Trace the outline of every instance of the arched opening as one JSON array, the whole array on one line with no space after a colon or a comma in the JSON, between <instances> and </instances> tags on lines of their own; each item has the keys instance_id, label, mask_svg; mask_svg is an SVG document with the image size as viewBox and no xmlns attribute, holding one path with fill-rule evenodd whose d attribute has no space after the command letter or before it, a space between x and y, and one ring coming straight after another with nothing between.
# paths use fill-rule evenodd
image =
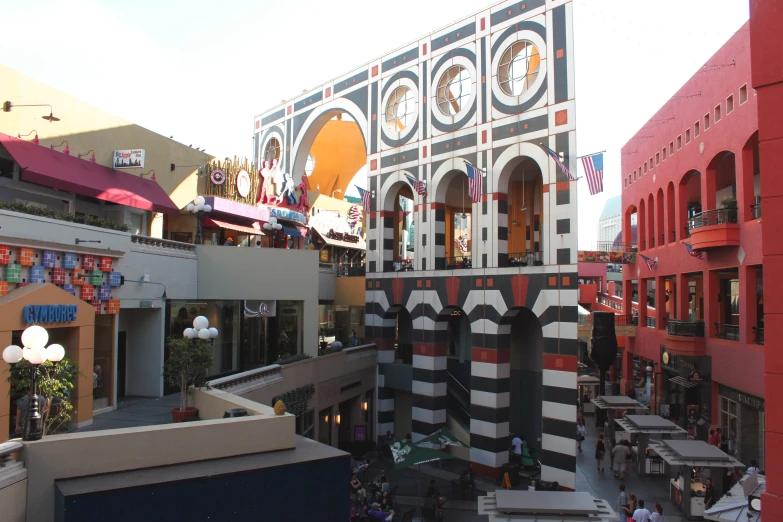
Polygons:
<instances>
[{"instance_id":1,"label":"arched opening","mask_svg":"<svg viewBox=\"0 0 783 522\"><path fill-rule=\"evenodd\" d=\"M647 207L648 217L646 228L647 232L647 248L654 248L656 244L655 213L655 207L654 198L651 193L648 197Z\"/></svg>"},{"instance_id":2,"label":"arched opening","mask_svg":"<svg viewBox=\"0 0 783 522\"><path fill-rule=\"evenodd\" d=\"M736 160L735 154L729 151L721 151L711 161L706 172L707 192L705 196L707 200L707 208L718 210L716 217L719 222L737 223Z\"/></svg>"},{"instance_id":3,"label":"arched opening","mask_svg":"<svg viewBox=\"0 0 783 522\"><path fill-rule=\"evenodd\" d=\"M678 211L680 216L680 222L683 228L680 232L680 239L690 237L688 222L690 218L702 213L701 176L700 172L696 170L692 170L687 172L679 182L679 190L680 194Z\"/></svg>"},{"instance_id":4,"label":"arched opening","mask_svg":"<svg viewBox=\"0 0 783 522\"><path fill-rule=\"evenodd\" d=\"M667 229L666 234L667 242L676 242L676 225L675 220L676 210L675 191L673 182L670 182L667 187L666 205L667 219Z\"/></svg>"},{"instance_id":5,"label":"arched opening","mask_svg":"<svg viewBox=\"0 0 783 522\"><path fill-rule=\"evenodd\" d=\"M498 181L498 192L508 194L507 209L508 235L504 253L502 240L498 243L498 266L530 266L543 264L543 246L544 242L542 221L543 205L543 179L540 167L536 161L528 157L520 156L506 165Z\"/></svg>"},{"instance_id":6,"label":"arched opening","mask_svg":"<svg viewBox=\"0 0 783 522\"><path fill-rule=\"evenodd\" d=\"M500 324L506 332L499 340L500 348L509 350L510 366L510 413L509 426L510 432L524 437L539 448L542 429L543 372L543 332L538 317L529 308L516 307L507 311L501 319Z\"/></svg>"},{"instance_id":7,"label":"arched opening","mask_svg":"<svg viewBox=\"0 0 783 522\"><path fill-rule=\"evenodd\" d=\"M749 139L744 146L742 152L742 160L743 164L742 173L742 182L744 198L741 207L744 211L745 221L753 219L757 219L761 218L760 172L759 163L758 132L755 132Z\"/></svg>"},{"instance_id":8,"label":"arched opening","mask_svg":"<svg viewBox=\"0 0 783 522\"><path fill-rule=\"evenodd\" d=\"M639 203L638 208L638 212L637 227L639 242L639 250L642 251L647 249L646 220L647 222L646 207L646 203L644 198L642 198Z\"/></svg>"},{"instance_id":9,"label":"arched opening","mask_svg":"<svg viewBox=\"0 0 783 522\"><path fill-rule=\"evenodd\" d=\"M664 193L662 188L658 190L656 197L656 221L658 225L656 232L656 243L658 246L662 246L666 244L666 239L664 217Z\"/></svg>"},{"instance_id":10,"label":"arched opening","mask_svg":"<svg viewBox=\"0 0 783 522\"><path fill-rule=\"evenodd\" d=\"M386 319L394 319L394 332L395 362L406 364L412 364L413 350L413 327L412 318L408 310L404 307L400 305L393 305L386 311Z\"/></svg>"},{"instance_id":11,"label":"arched opening","mask_svg":"<svg viewBox=\"0 0 783 522\"><path fill-rule=\"evenodd\" d=\"M624 248L629 250L638 249L638 211L636 205L630 205L626 210L623 217L622 233L622 245Z\"/></svg>"},{"instance_id":12,"label":"arched opening","mask_svg":"<svg viewBox=\"0 0 783 522\"><path fill-rule=\"evenodd\" d=\"M473 244L472 229L473 225L472 206L473 202L470 194L469 179L464 172L456 169L447 172L440 182L436 194L436 202L443 204L443 216L445 224L444 251L442 259L436 250L435 269L460 269L472 267L472 248ZM440 220L438 215L440 209L436 208L436 220ZM437 248L439 239L436 231L436 246Z\"/></svg>"},{"instance_id":13,"label":"arched opening","mask_svg":"<svg viewBox=\"0 0 783 522\"><path fill-rule=\"evenodd\" d=\"M398 181L387 191L383 207L384 210L392 211L391 219L385 217L382 222L383 242L383 272L412 270L419 265L416 259L416 240L414 198L413 190L409 183ZM426 266L421 266L420 269L426 269Z\"/></svg>"}]
</instances>

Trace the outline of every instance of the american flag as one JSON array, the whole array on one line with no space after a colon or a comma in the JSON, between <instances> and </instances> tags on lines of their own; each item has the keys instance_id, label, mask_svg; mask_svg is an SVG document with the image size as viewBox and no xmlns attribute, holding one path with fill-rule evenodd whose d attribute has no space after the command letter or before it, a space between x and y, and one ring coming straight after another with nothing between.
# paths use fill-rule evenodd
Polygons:
<instances>
[{"instance_id":1,"label":"american flag","mask_svg":"<svg viewBox=\"0 0 783 522\"><path fill-rule=\"evenodd\" d=\"M362 188L355 186L355 187L359 193L365 213L370 212L371 208L371 192Z\"/></svg>"},{"instance_id":2,"label":"american flag","mask_svg":"<svg viewBox=\"0 0 783 522\"><path fill-rule=\"evenodd\" d=\"M658 262L657 257L656 259L652 259L643 255L639 254L641 258L645 261L648 267L648 268L651 272L655 270L657 268Z\"/></svg>"},{"instance_id":3,"label":"american flag","mask_svg":"<svg viewBox=\"0 0 783 522\"><path fill-rule=\"evenodd\" d=\"M567 176L569 180L574 181L575 179L574 177L562 161L561 161L559 156L556 152L540 143L539 147L543 149L556 163L562 172Z\"/></svg>"},{"instance_id":4,"label":"american flag","mask_svg":"<svg viewBox=\"0 0 783 522\"><path fill-rule=\"evenodd\" d=\"M701 260L704 260L705 256L703 252L695 251L692 248L691 244L687 243L684 243L685 246L689 254L690 255Z\"/></svg>"},{"instance_id":5,"label":"american flag","mask_svg":"<svg viewBox=\"0 0 783 522\"><path fill-rule=\"evenodd\" d=\"M582 157L582 164L587 180L590 193L592 196L603 191L603 154L601 153L588 156Z\"/></svg>"},{"instance_id":6,"label":"american flag","mask_svg":"<svg viewBox=\"0 0 783 522\"><path fill-rule=\"evenodd\" d=\"M466 169L469 180L468 187L471 198L474 203L481 201L482 193L482 172L471 164L466 162Z\"/></svg>"},{"instance_id":7,"label":"american flag","mask_svg":"<svg viewBox=\"0 0 783 522\"><path fill-rule=\"evenodd\" d=\"M426 196L426 187L424 183L410 176L406 176L407 180L418 194L422 196Z\"/></svg>"}]
</instances>

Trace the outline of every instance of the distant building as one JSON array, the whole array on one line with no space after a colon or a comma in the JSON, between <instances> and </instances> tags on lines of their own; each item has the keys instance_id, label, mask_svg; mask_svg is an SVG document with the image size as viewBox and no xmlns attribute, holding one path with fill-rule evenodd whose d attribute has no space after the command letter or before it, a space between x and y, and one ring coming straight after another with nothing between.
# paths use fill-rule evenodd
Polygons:
<instances>
[{"instance_id":1,"label":"distant building","mask_svg":"<svg viewBox=\"0 0 783 522\"><path fill-rule=\"evenodd\" d=\"M620 233L622 228L621 211L621 196L618 195L611 198L606 201L604 208L599 219L598 228L598 244L613 243Z\"/></svg>"}]
</instances>

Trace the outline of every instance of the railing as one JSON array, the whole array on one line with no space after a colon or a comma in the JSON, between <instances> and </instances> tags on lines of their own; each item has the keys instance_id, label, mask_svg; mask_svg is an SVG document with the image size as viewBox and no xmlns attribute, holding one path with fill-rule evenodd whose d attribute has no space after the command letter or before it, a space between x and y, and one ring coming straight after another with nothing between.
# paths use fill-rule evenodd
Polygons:
<instances>
[{"instance_id":1,"label":"railing","mask_svg":"<svg viewBox=\"0 0 783 522\"><path fill-rule=\"evenodd\" d=\"M366 269L364 264L354 263L342 263L337 265L337 277L364 277L366 274Z\"/></svg>"},{"instance_id":2,"label":"railing","mask_svg":"<svg viewBox=\"0 0 783 522\"><path fill-rule=\"evenodd\" d=\"M760 196L759 198L758 196L755 204L751 205L750 204L750 208L752 213L752 219L758 219L762 217L761 202Z\"/></svg>"},{"instance_id":3,"label":"railing","mask_svg":"<svg viewBox=\"0 0 783 522\"><path fill-rule=\"evenodd\" d=\"M690 228L687 226L685 226L684 229L684 238L690 238Z\"/></svg>"},{"instance_id":4,"label":"railing","mask_svg":"<svg viewBox=\"0 0 783 522\"><path fill-rule=\"evenodd\" d=\"M452 270L455 269L468 269L472 268L472 261L471 256L454 256L445 258L446 264L446 269Z\"/></svg>"},{"instance_id":5,"label":"railing","mask_svg":"<svg viewBox=\"0 0 783 522\"><path fill-rule=\"evenodd\" d=\"M721 209L716 209L703 212L694 216L688 220L688 228L692 230L703 227L708 226L724 224L735 224L738 222L737 215L737 209L727 208L723 208Z\"/></svg>"},{"instance_id":6,"label":"railing","mask_svg":"<svg viewBox=\"0 0 783 522\"><path fill-rule=\"evenodd\" d=\"M11 459L12 454L22 450L25 446L23 444L16 442L6 442L4 443L0 443L0 467L6 467L7 464Z\"/></svg>"},{"instance_id":7,"label":"railing","mask_svg":"<svg viewBox=\"0 0 783 522\"><path fill-rule=\"evenodd\" d=\"M622 326L638 326L638 316L627 314L623 315L617 314L615 317L615 325Z\"/></svg>"},{"instance_id":8,"label":"railing","mask_svg":"<svg viewBox=\"0 0 783 522\"><path fill-rule=\"evenodd\" d=\"M319 273L332 274L334 274L335 269L333 264L331 263L327 263L319 262Z\"/></svg>"},{"instance_id":9,"label":"railing","mask_svg":"<svg viewBox=\"0 0 783 522\"><path fill-rule=\"evenodd\" d=\"M597 242L597 251L616 252L633 252L638 251L638 245L634 243L612 242Z\"/></svg>"},{"instance_id":10,"label":"railing","mask_svg":"<svg viewBox=\"0 0 783 522\"><path fill-rule=\"evenodd\" d=\"M704 330L705 322L696 322L682 321L670 319L667 323L666 328L668 334L672 335L688 337L704 337Z\"/></svg>"},{"instance_id":11,"label":"railing","mask_svg":"<svg viewBox=\"0 0 783 522\"><path fill-rule=\"evenodd\" d=\"M649 328L656 328L656 317L648 316L646 318L646 327Z\"/></svg>"},{"instance_id":12,"label":"railing","mask_svg":"<svg viewBox=\"0 0 783 522\"><path fill-rule=\"evenodd\" d=\"M726 339L728 340L739 341L739 325L723 324L715 323L716 335L717 338Z\"/></svg>"},{"instance_id":13,"label":"railing","mask_svg":"<svg viewBox=\"0 0 783 522\"><path fill-rule=\"evenodd\" d=\"M195 252L197 246L193 244L159 238L155 238L138 235L132 235L131 240L132 244L141 246L186 252Z\"/></svg>"},{"instance_id":14,"label":"railing","mask_svg":"<svg viewBox=\"0 0 783 522\"><path fill-rule=\"evenodd\" d=\"M282 366L276 364L271 365L212 380L207 383L210 388L214 388L222 390L253 382L274 380L282 378Z\"/></svg>"},{"instance_id":15,"label":"railing","mask_svg":"<svg viewBox=\"0 0 783 522\"><path fill-rule=\"evenodd\" d=\"M525 251L527 252L515 253L508 253L506 261L501 261L501 267L542 266L543 264L543 252L537 252Z\"/></svg>"},{"instance_id":16,"label":"railing","mask_svg":"<svg viewBox=\"0 0 783 522\"><path fill-rule=\"evenodd\" d=\"M598 296L598 302L603 305L611 308L615 310L622 311L623 307L621 302L618 302L603 296Z\"/></svg>"},{"instance_id":17,"label":"railing","mask_svg":"<svg viewBox=\"0 0 783 522\"><path fill-rule=\"evenodd\" d=\"M762 327L753 327L754 337L755 343L759 345L764 345L764 328Z\"/></svg>"},{"instance_id":18,"label":"railing","mask_svg":"<svg viewBox=\"0 0 783 522\"><path fill-rule=\"evenodd\" d=\"M397 272L406 271L414 271L415 267L413 261L414 260L405 259L401 260L394 261L393 266L393 271Z\"/></svg>"},{"instance_id":19,"label":"railing","mask_svg":"<svg viewBox=\"0 0 783 522\"><path fill-rule=\"evenodd\" d=\"M451 392L447 394L447 410L450 410L453 416L462 426L466 428L470 426L470 415L469 411L470 403L470 391L465 388L454 375L447 371L447 389L451 388Z\"/></svg>"}]
</instances>

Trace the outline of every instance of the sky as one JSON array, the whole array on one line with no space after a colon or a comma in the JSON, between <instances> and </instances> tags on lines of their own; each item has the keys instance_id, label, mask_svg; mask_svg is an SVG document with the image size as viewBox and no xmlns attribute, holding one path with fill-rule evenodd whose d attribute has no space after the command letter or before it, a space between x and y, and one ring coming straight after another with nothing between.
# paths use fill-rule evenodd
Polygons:
<instances>
[{"instance_id":1,"label":"sky","mask_svg":"<svg viewBox=\"0 0 783 522\"><path fill-rule=\"evenodd\" d=\"M134 0L91 0L16 2L3 0L3 29L0 33L0 62L100 108L183 143L194 145L217 157L252 155L253 117L293 97L480 10L483 4L474 0L396 0L391 4L370 0L296 1L246 0ZM607 197L621 193L620 148L650 117L748 18L748 0L574 0L577 142L578 155L605 151L604 194L590 197L584 178L578 182L579 248L595 248L597 221Z\"/></svg>"}]
</instances>

